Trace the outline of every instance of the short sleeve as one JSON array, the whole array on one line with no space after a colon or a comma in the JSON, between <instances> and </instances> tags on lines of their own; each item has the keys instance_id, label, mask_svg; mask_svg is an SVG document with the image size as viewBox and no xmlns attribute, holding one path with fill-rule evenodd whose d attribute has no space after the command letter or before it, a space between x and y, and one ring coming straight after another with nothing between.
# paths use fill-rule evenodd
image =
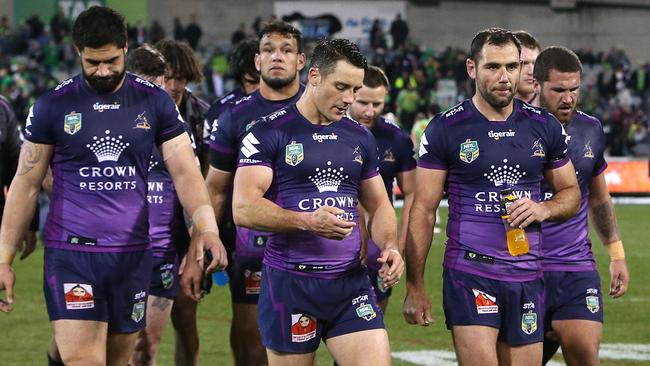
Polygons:
<instances>
[{"instance_id":1,"label":"short sleeve","mask_svg":"<svg viewBox=\"0 0 650 366\"><path fill-rule=\"evenodd\" d=\"M272 128L266 123L256 123L249 132L245 134L241 142L239 152L239 166L266 166L273 168L277 156L279 151L279 131Z\"/></svg>"},{"instance_id":2,"label":"short sleeve","mask_svg":"<svg viewBox=\"0 0 650 366\"><path fill-rule=\"evenodd\" d=\"M165 93L158 96L159 100L159 108L158 112L159 120L159 127L156 139L156 144L158 145L186 132L185 122L182 117L177 107L171 98Z\"/></svg>"},{"instance_id":3,"label":"short sleeve","mask_svg":"<svg viewBox=\"0 0 650 366\"><path fill-rule=\"evenodd\" d=\"M209 142L210 152L210 165L214 168L225 171L233 172L235 170L238 156L238 137L234 130L231 108L227 108L219 115L215 115L221 108L211 109L207 116L208 120L211 121L211 129Z\"/></svg>"},{"instance_id":4,"label":"short sleeve","mask_svg":"<svg viewBox=\"0 0 650 366\"><path fill-rule=\"evenodd\" d=\"M561 123L553 116L549 114L549 117L547 123L548 139L547 143L548 149L546 152L546 162L545 169L555 169L564 166L569 162L567 142L569 137Z\"/></svg>"},{"instance_id":5,"label":"short sleeve","mask_svg":"<svg viewBox=\"0 0 650 366\"><path fill-rule=\"evenodd\" d=\"M362 154L363 162L362 166L361 179L363 180L371 178L379 174L378 165L379 164L378 159L377 148L376 141L370 131L366 129L363 130L366 132L362 145L363 149Z\"/></svg>"},{"instance_id":6,"label":"short sleeve","mask_svg":"<svg viewBox=\"0 0 650 366\"><path fill-rule=\"evenodd\" d=\"M397 151L397 155L396 168L397 172L404 172L409 171L415 169L417 164L414 157L413 144L409 136L405 134L398 134Z\"/></svg>"},{"instance_id":7,"label":"short sleeve","mask_svg":"<svg viewBox=\"0 0 650 366\"><path fill-rule=\"evenodd\" d=\"M445 137L444 123L436 118L429 123L422 136L418 152L419 159L417 163L418 166L429 169L448 170L449 162L447 151L447 145Z\"/></svg>"},{"instance_id":8,"label":"short sleeve","mask_svg":"<svg viewBox=\"0 0 650 366\"><path fill-rule=\"evenodd\" d=\"M52 122L48 113L48 109L46 101L40 98L39 98L34 105L30 107L25 127L25 138L29 141L34 143L54 145L55 143L55 138L52 127ZM67 119L74 120L74 112L64 117ZM82 121L80 117L78 121Z\"/></svg>"}]
</instances>

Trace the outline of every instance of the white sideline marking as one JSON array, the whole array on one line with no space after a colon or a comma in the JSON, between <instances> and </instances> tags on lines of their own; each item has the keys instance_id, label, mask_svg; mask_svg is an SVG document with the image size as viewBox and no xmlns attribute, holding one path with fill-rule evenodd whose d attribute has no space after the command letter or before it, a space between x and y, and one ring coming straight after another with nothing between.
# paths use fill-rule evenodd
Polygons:
<instances>
[{"instance_id":1,"label":"white sideline marking","mask_svg":"<svg viewBox=\"0 0 650 366\"><path fill-rule=\"evenodd\" d=\"M411 351L393 352L392 357L418 365L425 366L453 366L457 365L454 351L438 350L422 350L420 351ZM650 345L644 344L601 344L600 353L600 359L641 361L650 361ZM563 362L551 361L546 365L551 366L566 366Z\"/></svg>"}]
</instances>

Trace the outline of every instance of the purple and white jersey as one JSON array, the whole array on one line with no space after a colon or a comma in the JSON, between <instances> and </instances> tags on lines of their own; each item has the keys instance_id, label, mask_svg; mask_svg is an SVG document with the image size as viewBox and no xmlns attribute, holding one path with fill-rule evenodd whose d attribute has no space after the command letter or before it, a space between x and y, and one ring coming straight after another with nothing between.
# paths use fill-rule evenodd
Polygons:
<instances>
[{"instance_id":1,"label":"purple and white jersey","mask_svg":"<svg viewBox=\"0 0 650 366\"><path fill-rule=\"evenodd\" d=\"M398 173L410 171L416 168L416 161L414 157L413 144L408 134L396 125L380 117L376 121L374 125L370 130L374 137L377 145L379 172L385 185L386 191L391 202L393 199L393 183ZM368 267L377 268L381 267L376 260L379 256L380 250L372 240L368 241Z\"/></svg>"},{"instance_id":2,"label":"purple and white jersey","mask_svg":"<svg viewBox=\"0 0 650 366\"><path fill-rule=\"evenodd\" d=\"M591 242L589 238L588 213L589 194L592 178L604 172L607 166L604 155L606 141L603 129L599 120L580 111L576 111L572 120L563 127L569 136L568 145L568 154L575 168L581 193L581 202L578 214L562 223L549 221L542 224L543 259L542 266L544 271L591 271L596 270L595 261L591 248ZM551 199L554 194L544 180L542 187L545 200Z\"/></svg>"},{"instance_id":3,"label":"purple and white jersey","mask_svg":"<svg viewBox=\"0 0 650 366\"><path fill-rule=\"evenodd\" d=\"M182 120L174 103L164 90L128 72L122 86L116 93L100 94L88 86L81 75L65 81L38 99L30 111L26 125L26 138L33 143L55 145L50 165L54 179L50 208L45 227L45 246L76 251L115 252L142 250L150 247L147 196L147 175L152 148L185 132Z\"/></svg>"},{"instance_id":4,"label":"purple and white jersey","mask_svg":"<svg viewBox=\"0 0 650 366\"><path fill-rule=\"evenodd\" d=\"M506 121L489 121L476 109L471 100L467 100L447 111L437 115L427 126L420 145L418 167L448 171L445 186L449 202L449 215L447 227L447 241L444 263L446 267L497 280L514 281L528 281L541 277L540 225L531 225L525 229L530 245L530 253L520 256L511 256L507 248L505 228L500 216L499 191L510 187L518 197L527 197L535 201L541 201L540 185L545 170L558 168L568 163L566 137L560 123L550 113L515 99L513 111Z\"/></svg>"},{"instance_id":5,"label":"purple and white jersey","mask_svg":"<svg viewBox=\"0 0 650 366\"><path fill-rule=\"evenodd\" d=\"M361 181L377 175L377 151L376 144L369 130L351 119L345 118L326 126L312 124L300 114L294 103L265 117L252 127L243 139L239 157L239 166L266 166L273 169L273 181L265 197L285 209L300 212L312 212L324 205L337 207L345 211L340 218L357 223L351 235L341 241L326 239L308 231L298 231L278 233L270 233L264 254L264 263L269 266L294 273L323 278L343 277L360 266L360 234L358 228L358 217L357 200Z\"/></svg>"},{"instance_id":6,"label":"purple and white jersey","mask_svg":"<svg viewBox=\"0 0 650 366\"><path fill-rule=\"evenodd\" d=\"M224 171L234 172L237 166L238 150L241 141L253 122L260 118L297 101L302 94L304 88L302 84L297 94L287 100L273 101L265 99L258 90L251 94L233 102L219 115L213 115L213 109L217 109L215 103L206 117L212 121L212 129L210 139L210 163L212 167ZM246 228L237 227L235 250L237 256L262 257L267 240L268 234L251 230ZM224 205L224 211L221 224L232 222L232 193L231 191ZM234 225L222 225L222 227L234 227Z\"/></svg>"}]
</instances>

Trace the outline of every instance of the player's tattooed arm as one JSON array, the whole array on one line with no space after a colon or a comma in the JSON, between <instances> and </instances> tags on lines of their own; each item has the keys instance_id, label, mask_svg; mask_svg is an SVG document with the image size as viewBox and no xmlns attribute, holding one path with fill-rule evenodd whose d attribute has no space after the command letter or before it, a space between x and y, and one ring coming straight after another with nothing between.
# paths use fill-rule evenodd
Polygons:
<instances>
[{"instance_id":1,"label":"player's tattooed arm","mask_svg":"<svg viewBox=\"0 0 650 366\"><path fill-rule=\"evenodd\" d=\"M618 229L615 212L603 173L593 178L589 193L589 212L593 225L601 240L605 244L621 240L620 233Z\"/></svg>"},{"instance_id":2,"label":"player's tattooed arm","mask_svg":"<svg viewBox=\"0 0 650 366\"><path fill-rule=\"evenodd\" d=\"M42 159L43 153L43 145L37 144L27 141L25 141L22 146L20 155L18 169L16 174L21 176L26 174L32 170L38 163Z\"/></svg>"}]
</instances>

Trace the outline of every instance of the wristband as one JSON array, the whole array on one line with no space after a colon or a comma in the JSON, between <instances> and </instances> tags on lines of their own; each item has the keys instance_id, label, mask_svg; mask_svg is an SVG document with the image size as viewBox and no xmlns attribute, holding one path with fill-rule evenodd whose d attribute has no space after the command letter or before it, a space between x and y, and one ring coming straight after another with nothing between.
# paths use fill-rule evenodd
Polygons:
<instances>
[{"instance_id":1,"label":"wristband","mask_svg":"<svg viewBox=\"0 0 650 366\"><path fill-rule=\"evenodd\" d=\"M192 221L194 226L200 233L213 232L218 234L218 228L214 214L213 208L209 205L202 205L193 212L192 217Z\"/></svg>"},{"instance_id":2,"label":"wristband","mask_svg":"<svg viewBox=\"0 0 650 366\"><path fill-rule=\"evenodd\" d=\"M11 265L16 254L15 255L15 250L11 250L11 249L4 245L0 245L0 264L4 264Z\"/></svg>"},{"instance_id":3,"label":"wristband","mask_svg":"<svg viewBox=\"0 0 650 366\"><path fill-rule=\"evenodd\" d=\"M613 242L606 245L608 253L612 261L613 260L621 260L625 259L625 253L623 245L621 240L620 240Z\"/></svg>"}]
</instances>

